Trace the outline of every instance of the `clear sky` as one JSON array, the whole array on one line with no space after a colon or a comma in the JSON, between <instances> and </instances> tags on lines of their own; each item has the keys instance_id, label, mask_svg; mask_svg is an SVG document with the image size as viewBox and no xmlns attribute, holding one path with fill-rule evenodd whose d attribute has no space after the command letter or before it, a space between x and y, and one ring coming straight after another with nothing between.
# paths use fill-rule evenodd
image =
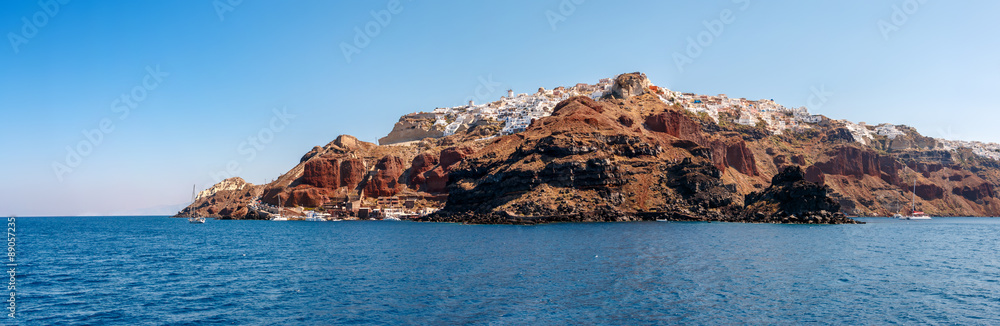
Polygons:
<instances>
[{"instance_id":1,"label":"clear sky","mask_svg":"<svg viewBox=\"0 0 1000 326\"><path fill-rule=\"evenodd\" d=\"M508 0L504 1L296 1L220 0L142 1L35 0L0 2L0 92L3 125L0 129L0 214L42 215L172 214L190 200L192 184L204 190L231 164L248 182L263 183L292 168L306 151L347 133L369 142L387 134L400 114L462 104L472 96L484 102L500 98L508 87L519 93L596 80L627 72L644 71L654 83L679 91L774 100L789 107L810 106L810 110L836 119L913 125L929 137L1000 142L996 91L1000 86L1000 2L914 0L772 1L745 0L687 1Z\"/></svg>"}]
</instances>

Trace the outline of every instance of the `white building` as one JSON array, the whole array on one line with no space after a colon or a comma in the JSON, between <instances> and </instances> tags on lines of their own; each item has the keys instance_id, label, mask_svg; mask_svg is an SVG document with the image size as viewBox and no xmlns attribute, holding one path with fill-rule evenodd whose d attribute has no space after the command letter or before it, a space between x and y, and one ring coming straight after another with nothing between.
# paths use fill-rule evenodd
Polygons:
<instances>
[{"instance_id":1,"label":"white building","mask_svg":"<svg viewBox=\"0 0 1000 326\"><path fill-rule=\"evenodd\" d=\"M752 126L756 125L759 120L748 112L743 111L739 119L736 120L736 123L742 125L748 126Z\"/></svg>"},{"instance_id":2,"label":"white building","mask_svg":"<svg viewBox=\"0 0 1000 326\"><path fill-rule=\"evenodd\" d=\"M905 133L897 129L895 125L889 124L879 124L875 129L876 134L887 137L890 139L895 139L896 137L905 135Z\"/></svg>"}]
</instances>

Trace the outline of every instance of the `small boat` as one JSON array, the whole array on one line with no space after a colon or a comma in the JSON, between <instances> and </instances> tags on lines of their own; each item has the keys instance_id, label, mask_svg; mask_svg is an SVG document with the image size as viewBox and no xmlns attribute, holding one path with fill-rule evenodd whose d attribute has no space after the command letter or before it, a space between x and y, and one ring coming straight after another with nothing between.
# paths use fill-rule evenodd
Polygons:
<instances>
[{"instance_id":1,"label":"small boat","mask_svg":"<svg viewBox=\"0 0 1000 326\"><path fill-rule=\"evenodd\" d=\"M278 197L279 203L279 207L276 215L269 220L274 221L287 221L290 220L286 217L282 215L283 206L281 200L280 193Z\"/></svg>"},{"instance_id":2,"label":"small boat","mask_svg":"<svg viewBox=\"0 0 1000 326\"><path fill-rule=\"evenodd\" d=\"M205 217L198 216L198 212L194 212L191 214L193 215L188 218L189 223L194 224L202 224L206 223L206 221ZM193 204L196 198L196 185L193 185L192 190L192 204Z\"/></svg>"},{"instance_id":3,"label":"small boat","mask_svg":"<svg viewBox=\"0 0 1000 326\"><path fill-rule=\"evenodd\" d=\"M325 222L329 216L329 214L318 213L310 211L309 213L308 211L306 218L303 220L307 221L311 221L314 222L318 221L321 222Z\"/></svg>"},{"instance_id":4,"label":"small boat","mask_svg":"<svg viewBox=\"0 0 1000 326\"><path fill-rule=\"evenodd\" d=\"M400 221L404 213L402 209L392 208L387 208L383 210L383 219L381 220L392 221Z\"/></svg>"},{"instance_id":5,"label":"small boat","mask_svg":"<svg viewBox=\"0 0 1000 326\"><path fill-rule=\"evenodd\" d=\"M913 181L913 187L911 205L911 210L912 214L909 216L902 217L903 219L908 220L931 220L931 217L926 214L922 211L917 211L916 208L916 177L914 174Z\"/></svg>"}]
</instances>

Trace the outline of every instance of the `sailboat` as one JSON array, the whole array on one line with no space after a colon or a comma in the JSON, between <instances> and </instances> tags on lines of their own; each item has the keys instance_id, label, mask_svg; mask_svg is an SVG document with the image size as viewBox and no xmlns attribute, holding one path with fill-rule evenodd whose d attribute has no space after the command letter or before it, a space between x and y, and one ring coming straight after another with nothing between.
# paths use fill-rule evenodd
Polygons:
<instances>
[{"instance_id":1,"label":"sailboat","mask_svg":"<svg viewBox=\"0 0 1000 326\"><path fill-rule=\"evenodd\" d=\"M188 218L189 223L196 224L201 224L206 223L206 221L205 217L198 216L198 215L197 211L193 211L192 214L193 215ZM196 185L193 185L192 190L192 202L193 204L196 198Z\"/></svg>"},{"instance_id":2,"label":"sailboat","mask_svg":"<svg viewBox=\"0 0 1000 326\"><path fill-rule=\"evenodd\" d=\"M890 217L895 218L902 218L903 216L901 213L902 207L900 201L897 199L893 199L892 203L887 205L888 210L891 211L895 211L895 213Z\"/></svg>"},{"instance_id":3,"label":"sailboat","mask_svg":"<svg viewBox=\"0 0 1000 326\"><path fill-rule=\"evenodd\" d=\"M279 203L279 207L278 211L276 215L269 220L273 221L288 221L288 218L283 216L282 213L283 208L281 199L280 194L278 196L277 195Z\"/></svg>"},{"instance_id":4,"label":"sailboat","mask_svg":"<svg viewBox=\"0 0 1000 326\"><path fill-rule=\"evenodd\" d=\"M903 216L902 219L909 220L930 220L933 219L922 211L917 211L915 207L916 189L916 181L917 179L915 174L913 180L913 187L911 205L911 215L907 216Z\"/></svg>"}]
</instances>

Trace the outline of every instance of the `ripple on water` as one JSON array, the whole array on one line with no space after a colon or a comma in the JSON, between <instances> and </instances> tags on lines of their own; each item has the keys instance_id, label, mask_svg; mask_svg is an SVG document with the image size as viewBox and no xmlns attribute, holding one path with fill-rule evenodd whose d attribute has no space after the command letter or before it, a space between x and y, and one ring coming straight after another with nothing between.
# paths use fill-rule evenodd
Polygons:
<instances>
[{"instance_id":1,"label":"ripple on water","mask_svg":"<svg viewBox=\"0 0 1000 326\"><path fill-rule=\"evenodd\" d=\"M264 221L215 221L194 227L179 218L24 218L18 222L32 233L19 244L23 258L21 311L31 324L561 324L923 324L1000 324L995 312L1000 310L1000 262L996 255L1000 222L986 219L937 219L928 223L903 223L878 219L867 225L820 227L710 223L557 224L531 227L369 222L311 223L275 223Z\"/></svg>"}]
</instances>

